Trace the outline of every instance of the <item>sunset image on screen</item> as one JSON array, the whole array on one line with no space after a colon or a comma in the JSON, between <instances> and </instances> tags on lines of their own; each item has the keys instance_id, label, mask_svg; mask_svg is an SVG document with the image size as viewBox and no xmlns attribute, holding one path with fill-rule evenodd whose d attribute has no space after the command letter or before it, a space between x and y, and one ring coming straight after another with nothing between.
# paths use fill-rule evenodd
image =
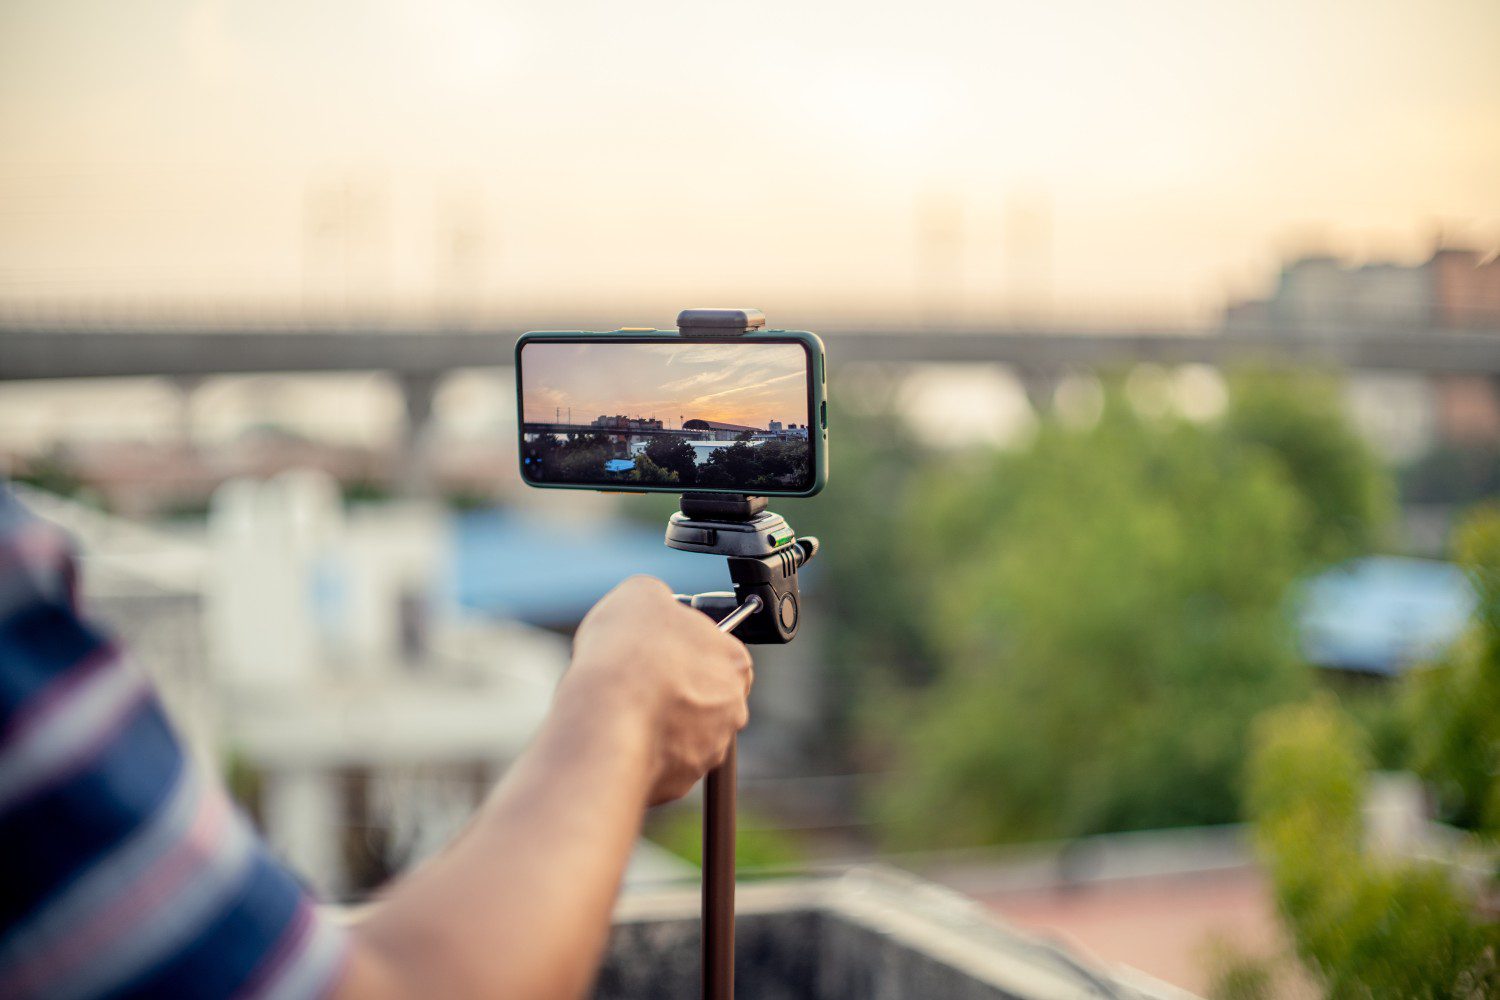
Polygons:
<instances>
[{"instance_id":1,"label":"sunset image on screen","mask_svg":"<svg viewBox=\"0 0 1500 1000\"><path fill-rule=\"evenodd\" d=\"M583 342L578 343L534 342L524 346L521 359L522 464L532 481L585 485L790 491L805 488L810 479L807 353L800 344L733 343L729 344Z\"/></svg>"}]
</instances>

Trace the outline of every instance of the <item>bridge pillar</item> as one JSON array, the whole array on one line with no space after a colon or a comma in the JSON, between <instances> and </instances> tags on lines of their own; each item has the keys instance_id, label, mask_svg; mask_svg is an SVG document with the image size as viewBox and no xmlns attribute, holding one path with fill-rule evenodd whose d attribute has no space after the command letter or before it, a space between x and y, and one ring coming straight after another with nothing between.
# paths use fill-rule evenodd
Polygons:
<instances>
[{"instance_id":1,"label":"bridge pillar","mask_svg":"<svg viewBox=\"0 0 1500 1000\"><path fill-rule=\"evenodd\" d=\"M1061 373L1054 371L1043 371L1032 369L1015 368L1015 373L1022 386L1028 401L1037 416L1043 416L1052 408L1057 389L1064 378Z\"/></svg>"},{"instance_id":2,"label":"bridge pillar","mask_svg":"<svg viewBox=\"0 0 1500 1000\"><path fill-rule=\"evenodd\" d=\"M406 420L397 454L396 487L401 495L410 498L429 498L435 489L432 480L431 457L429 453L434 399L442 375L435 373L406 373L398 376L397 381L405 406Z\"/></svg>"},{"instance_id":3,"label":"bridge pillar","mask_svg":"<svg viewBox=\"0 0 1500 1000\"><path fill-rule=\"evenodd\" d=\"M191 375L176 375L169 379L177 397L177 431L180 442L186 450L191 451L195 445L194 424L192 406L194 393L205 382L203 377Z\"/></svg>"}]
</instances>

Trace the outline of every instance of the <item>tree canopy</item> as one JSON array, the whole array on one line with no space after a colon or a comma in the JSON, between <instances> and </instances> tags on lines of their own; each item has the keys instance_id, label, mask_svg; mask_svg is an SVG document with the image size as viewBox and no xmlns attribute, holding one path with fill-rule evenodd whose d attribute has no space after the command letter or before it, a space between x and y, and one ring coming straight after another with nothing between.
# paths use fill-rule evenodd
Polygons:
<instances>
[{"instance_id":1,"label":"tree canopy","mask_svg":"<svg viewBox=\"0 0 1500 1000\"><path fill-rule=\"evenodd\" d=\"M1142 418L1113 392L1097 425L1083 433L1046 420L1029 448L973 461L972 467L931 481L917 501L926 525L922 578L930 582L931 645L941 666L936 683L918 695L899 743L898 776L882 798L881 813L900 843L987 842L1230 820L1238 813L1238 782L1248 725L1260 709L1300 695L1308 685L1285 614L1285 596L1309 558L1303 544L1308 504L1272 452L1244 445L1227 427Z\"/></svg>"}]
</instances>

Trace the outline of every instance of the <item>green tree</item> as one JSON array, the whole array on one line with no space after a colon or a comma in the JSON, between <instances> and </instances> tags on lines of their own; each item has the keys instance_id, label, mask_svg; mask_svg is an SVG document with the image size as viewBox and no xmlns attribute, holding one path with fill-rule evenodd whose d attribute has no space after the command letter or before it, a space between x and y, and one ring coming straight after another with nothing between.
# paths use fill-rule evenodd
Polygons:
<instances>
[{"instance_id":1,"label":"green tree","mask_svg":"<svg viewBox=\"0 0 1500 1000\"><path fill-rule=\"evenodd\" d=\"M532 459L532 475L540 481L557 482L599 482L605 478L604 463L615 457L621 446L620 439L608 434L569 434L560 441L555 435L534 435L525 445L527 457Z\"/></svg>"},{"instance_id":2,"label":"green tree","mask_svg":"<svg viewBox=\"0 0 1500 1000\"><path fill-rule=\"evenodd\" d=\"M1328 997L1478 998L1500 995L1500 971L1497 967L1500 926L1478 916L1472 896L1435 865L1364 857L1360 812L1369 757L1358 727L1327 698L1312 702L1279 708L1258 721L1250 771L1250 807L1255 820L1255 841L1272 877L1279 910L1292 935L1298 956L1321 980Z\"/></svg>"},{"instance_id":3,"label":"green tree","mask_svg":"<svg viewBox=\"0 0 1500 1000\"><path fill-rule=\"evenodd\" d=\"M738 441L726 447L713 449L698 471L698 484L722 488L742 487L754 480L759 472L754 446L742 441Z\"/></svg>"},{"instance_id":4,"label":"green tree","mask_svg":"<svg viewBox=\"0 0 1500 1000\"><path fill-rule=\"evenodd\" d=\"M1291 372L1249 371L1232 378L1230 402L1224 418L1224 429L1232 444L1263 449L1278 462L1305 502L1307 515L1301 537L1303 548L1314 563L1331 563L1368 552L1378 542L1393 513L1393 484L1344 415L1339 382L1332 378Z\"/></svg>"},{"instance_id":5,"label":"green tree","mask_svg":"<svg viewBox=\"0 0 1500 1000\"><path fill-rule=\"evenodd\" d=\"M1308 683L1284 611L1285 592L1303 566L1304 502L1278 463L1264 449L1240 447L1220 429L1140 419L1112 392L1099 424L1084 433L1045 421L1029 449L970 461L972 467L930 480L914 500L923 530L906 578L923 581L939 679L921 695L904 694L896 777L881 796L879 810L899 844L986 842L1232 820L1238 813L1238 781L1250 720L1263 708L1302 695Z\"/></svg>"},{"instance_id":6,"label":"green tree","mask_svg":"<svg viewBox=\"0 0 1500 1000\"><path fill-rule=\"evenodd\" d=\"M636 456L634 467L631 471L631 479L638 482L659 485L677 484L679 477L676 471L662 467L654 462L646 452Z\"/></svg>"},{"instance_id":7,"label":"green tree","mask_svg":"<svg viewBox=\"0 0 1500 1000\"><path fill-rule=\"evenodd\" d=\"M1475 622L1469 633L1433 667L1415 672L1409 678L1406 699L1410 720L1414 767L1436 789L1439 805L1451 821L1494 837L1500 836L1500 504L1472 512L1456 534L1455 556L1471 582L1476 602Z\"/></svg>"},{"instance_id":8,"label":"green tree","mask_svg":"<svg viewBox=\"0 0 1500 1000\"><path fill-rule=\"evenodd\" d=\"M822 679L824 725L815 752L831 766L884 770L892 747L886 715L901 712L900 691L932 680L934 665L927 626L930 577L913 562L924 541L913 498L929 476L944 474L931 454L921 449L893 413L839 414L838 448L828 486L815 500L778 500L775 506L800 533L819 537L823 545L808 572L809 620L818 623L807 635L820 641L819 658L827 672ZM845 388L835 382L835 394Z\"/></svg>"},{"instance_id":9,"label":"green tree","mask_svg":"<svg viewBox=\"0 0 1500 1000\"><path fill-rule=\"evenodd\" d=\"M782 490L799 488L808 478L809 466L808 442L772 440L756 443L742 437L726 447L715 449L697 471L697 482L703 485L751 490Z\"/></svg>"},{"instance_id":10,"label":"green tree","mask_svg":"<svg viewBox=\"0 0 1500 1000\"><path fill-rule=\"evenodd\" d=\"M799 487L807 480L810 469L809 462L810 456L807 442L796 440L768 440L755 447L754 454L757 468L754 486L764 489L790 489Z\"/></svg>"},{"instance_id":11,"label":"green tree","mask_svg":"<svg viewBox=\"0 0 1500 1000\"><path fill-rule=\"evenodd\" d=\"M676 473L677 481L686 484L692 484L696 481L697 467L695 451L686 441L678 438L663 435L655 437L647 444L645 455L657 466Z\"/></svg>"},{"instance_id":12,"label":"green tree","mask_svg":"<svg viewBox=\"0 0 1500 1000\"><path fill-rule=\"evenodd\" d=\"M605 471L605 463L611 456L610 451L605 447L576 446L566 448L562 450L555 464L556 474L553 478L565 482L598 482L604 479Z\"/></svg>"}]
</instances>

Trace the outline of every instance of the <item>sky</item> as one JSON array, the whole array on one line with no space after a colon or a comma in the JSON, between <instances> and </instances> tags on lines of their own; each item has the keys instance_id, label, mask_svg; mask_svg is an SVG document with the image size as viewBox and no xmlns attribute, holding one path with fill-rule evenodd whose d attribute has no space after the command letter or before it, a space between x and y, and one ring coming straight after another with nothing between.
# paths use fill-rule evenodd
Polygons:
<instances>
[{"instance_id":1,"label":"sky","mask_svg":"<svg viewBox=\"0 0 1500 1000\"><path fill-rule=\"evenodd\" d=\"M668 427L680 427L683 419L704 419L765 429L773 419L785 424L807 425L807 355L799 344L567 344L542 342L525 345L521 362L523 406L526 422L555 422L560 408L565 423L571 406L573 423L585 424L600 416L657 417Z\"/></svg>"},{"instance_id":2,"label":"sky","mask_svg":"<svg viewBox=\"0 0 1500 1000\"><path fill-rule=\"evenodd\" d=\"M685 305L760 306L778 326L943 322L1202 323L1229 297L1265 291L1285 254L1327 249L1353 259L1421 260L1437 235L1487 248L1500 245L1500 5L1493 0L1145 0L1119 5L1090 0L931 0L913 5L769 0L757 4L512 0L135 0L9 0L0 7L0 306L142 311L186 306L573 325L665 325Z\"/></svg>"}]
</instances>

